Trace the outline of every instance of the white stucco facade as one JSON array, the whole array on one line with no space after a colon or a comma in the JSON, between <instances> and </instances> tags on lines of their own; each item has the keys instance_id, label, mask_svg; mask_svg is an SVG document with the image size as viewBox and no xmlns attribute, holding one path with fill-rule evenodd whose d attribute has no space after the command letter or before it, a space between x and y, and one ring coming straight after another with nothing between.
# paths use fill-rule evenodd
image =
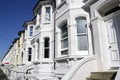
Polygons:
<instances>
[{"instance_id":1,"label":"white stucco facade","mask_svg":"<svg viewBox=\"0 0 120 80\"><path fill-rule=\"evenodd\" d=\"M119 18L120 12L119 5L120 1L118 0L40 0L36 5L33 10L34 14L34 18L30 21L25 22L23 26L25 30L22 33L21 31L18 33L20 37L16 39L4 58L3 57L2 63L9 62L13 64L14 66L10 69L13 70L14 75L10 75L10 80L84 80L88 77L89 77L91 72L114 71L118 72L116 79L116 80L120 80L119 79L120 55L120 49L119 34L120 32L119 25L120 16ZM15 58L12 57L15 56ZM4 70L6 69L5 67Z\"/></svg>"}]
</instances>

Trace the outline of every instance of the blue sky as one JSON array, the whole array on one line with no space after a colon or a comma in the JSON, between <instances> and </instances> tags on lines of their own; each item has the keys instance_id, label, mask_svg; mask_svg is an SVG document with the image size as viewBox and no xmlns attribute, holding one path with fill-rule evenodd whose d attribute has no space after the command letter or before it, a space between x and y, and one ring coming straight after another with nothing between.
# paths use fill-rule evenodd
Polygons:
<instances>
[{"instance_id":1,"label":"blue sky","mask_svg":"<svg viewBox=\"0 0 120 80\"><path fill-rule=\"evenodd\" d=\"M25 21L27 21L32 20L33 16L33 9L36 4L38 0L0 0L0 59L2 59L2 58L5 54L9 48L12 43L13 39L18 37L17 32L24 29L22 26Z\"/></svg>"}]
</instances>

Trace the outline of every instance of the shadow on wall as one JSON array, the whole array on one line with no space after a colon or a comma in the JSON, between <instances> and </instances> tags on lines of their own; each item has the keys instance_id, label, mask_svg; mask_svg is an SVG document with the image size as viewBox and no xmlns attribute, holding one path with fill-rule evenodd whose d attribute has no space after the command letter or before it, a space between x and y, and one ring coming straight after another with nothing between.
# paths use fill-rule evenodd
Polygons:
<instances>
[{"instance_id":1,"label":"shadow on wall","mask_svg":"<svg viewBox=\"0 0 120 80\"><path fill-rule=\"evenodd\" d=\"M0 80L8 80L8 79L0 67Z\"/></svg>"}]
</instances>

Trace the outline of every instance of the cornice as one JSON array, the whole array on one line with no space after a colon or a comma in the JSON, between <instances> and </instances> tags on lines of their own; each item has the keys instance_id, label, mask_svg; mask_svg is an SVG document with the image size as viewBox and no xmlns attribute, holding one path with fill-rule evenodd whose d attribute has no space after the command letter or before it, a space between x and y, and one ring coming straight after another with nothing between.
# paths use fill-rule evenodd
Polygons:
<instances>
[{"instance_id":1,"label":"cornice","mask_svg":"<svg viewBox=\"0 0 120 80\"><path fill-rule=\"evenodd\" d=\"M89 12L91 10L89 10L91 5L98 1L99 0L84 0L82 1L86 4L82 7L85 11Z\"/></svg>"},{"instance_id":2,"label":"cornice","mask_svg":"<svg viewBox=\"0 0 120 80\"><path fill-rule=\"evenodd\" d=\"M18 35L20 35L26 31L22 30L18 32Z\"/></svg>"},{"instance_id":3,"label":"cornice","mask_svg":"<svg viewBox=\"0 0 120 80\"><path fill-rule=\"evenodd\" d=\"M39 10L41 10L41 6L44 5L53 5L54 1L52 0L39 0L38 2L33 9L33 11L35 14L38 13Z\"/></svg>"}]
</instances>

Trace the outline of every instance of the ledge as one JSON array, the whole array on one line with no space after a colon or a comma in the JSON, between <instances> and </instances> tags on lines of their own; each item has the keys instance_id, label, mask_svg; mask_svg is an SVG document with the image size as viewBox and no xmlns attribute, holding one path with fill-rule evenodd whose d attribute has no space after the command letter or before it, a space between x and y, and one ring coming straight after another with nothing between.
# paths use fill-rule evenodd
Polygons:
<instances>
[{"instance_id":1,"label":"ledge","mask_svg":"<svg viewBox=\"0 0 120 80\"><path fill-rule=\"evenodd\" d=\"M36 65L41 63L38 61L33 61L32 63Z\"/></svg>"},{"instance_id":2,"label":"ledge","mask_svg":"<svg viewBox=\"0 0 120 80\"><path fill-rule=\"evenodd\" d=\"M61 8L64 3L65 5L66 1L65 0L64 1L60 3L57 7L57 9Z\"/></svg>"},{"instance_id":3,"label":"ledge","mask_svg":"<svg viewBox=\"0 0 120 80\"><path fill-rule=\"evenodd\" d=\"M54 58L54 62L55 61L67 60L74 59L74 60L78 59L82 59L86 56L78 55L69 55L71 56L68 55L66 56L65 56Z\"/></svg>"}]
</instances>

